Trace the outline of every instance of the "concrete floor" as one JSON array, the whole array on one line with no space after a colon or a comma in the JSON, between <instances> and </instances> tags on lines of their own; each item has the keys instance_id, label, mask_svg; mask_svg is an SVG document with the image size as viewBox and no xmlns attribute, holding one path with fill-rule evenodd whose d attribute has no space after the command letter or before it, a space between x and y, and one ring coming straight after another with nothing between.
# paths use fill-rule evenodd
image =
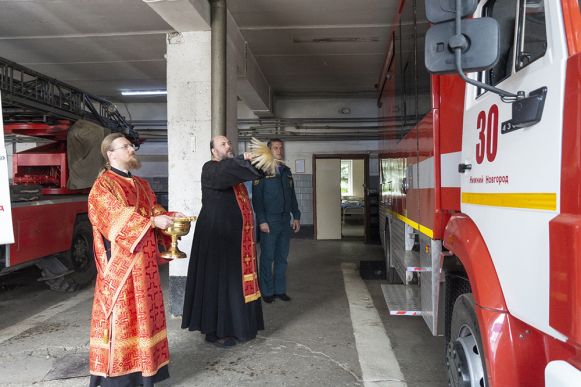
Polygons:
<instances>
[{"instance_id":1,"label":"concrete floor","mask_svg":"<svg viewBox=\"0 0 581 387\"><path fill-rule=\"evenodd\" d=\"M389 317L380 288L381 281L359 281L362 289L370 295L368 309L380 316L375 328L387 333L397 360L387 364L389 348L378 347L380 340L373 346L362 344L360 327L353 327L352 318L357 311L352 302L353 294L347 297L343 273L346 267L362 260L382 259L382 251L379 245L366 245L359 241L317 241L305 239L292 239L288 273L289 294L293 299L288 303L278 300L272 304L263 304L266 328L254 341L228 349L220 349L205 343L201 335L180 330L180 318L168 318L169 343L171 356L170 371L171 378L159 386L401 386L447 386L443 361L444 345L442 337L432 337L422 319L417 317ZM31 269L0 280L0 386L86 386L88 382L88 333L92 299L92 288L71 294L60 294L47 290L35 280L36 272ZM361 373L374 358L387 369L399 366L406 383L371 378ZM167 279L167 266L162 271L162 277ZM354 332L359 335L356 343Z\"/></svg>"}]
</instances>

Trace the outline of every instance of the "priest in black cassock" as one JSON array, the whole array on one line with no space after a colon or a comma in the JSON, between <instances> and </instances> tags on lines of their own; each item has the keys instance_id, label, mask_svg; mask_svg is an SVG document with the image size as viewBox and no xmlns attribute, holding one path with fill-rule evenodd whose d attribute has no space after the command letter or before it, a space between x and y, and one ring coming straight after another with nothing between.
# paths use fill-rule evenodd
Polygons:
<instances>
[{"instance_id":1,"label":"priest in black cassock","mask_svg":"<svg viewBox=\"0 0 581 387\"><path fill-rule=\"evenodd\" d=\"M206 341L222 347L230 347L239 342L255 339L258 330L263 330L264 326L256 266L256 257L254 217L247 190L243 182L259 178L263 175L251 164L253 153L245 153L235 158L230 141L225 136L215 136L210 143L212 159L204 164L201 177L202 191L202 207L196 224L188 271L183 312L182 328L200 332L205 335Z\"/></svg>"}]
</instances>

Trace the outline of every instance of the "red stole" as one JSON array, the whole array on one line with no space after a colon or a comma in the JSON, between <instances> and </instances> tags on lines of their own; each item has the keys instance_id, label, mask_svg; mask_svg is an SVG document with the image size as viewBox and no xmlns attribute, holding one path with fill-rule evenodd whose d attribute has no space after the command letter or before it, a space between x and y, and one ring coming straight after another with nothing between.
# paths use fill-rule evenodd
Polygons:
<instances>
[{"instance_id":1,"label":"red stole","mask_svg":"<svg viewBox=\"0 0 581 387\"><path fill-rule=\"evenodd\" d=\"M242 182L233 187L236 199L242 215L242 221L241 255L242 273L242 284L245 304L259 299L261 295L260 293L256 265L256 250L255 245L254 214L245 185Z\"/></svg>"}]
</instances>

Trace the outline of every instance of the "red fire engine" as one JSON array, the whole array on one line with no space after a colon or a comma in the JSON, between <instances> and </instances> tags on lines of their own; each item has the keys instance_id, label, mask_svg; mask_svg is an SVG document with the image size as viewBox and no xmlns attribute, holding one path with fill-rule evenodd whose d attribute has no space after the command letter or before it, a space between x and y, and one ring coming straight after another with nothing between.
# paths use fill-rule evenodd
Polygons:
<instances>
[{"instance_id":1,"label":"red fire engine","mask_svg":"<svg viewBox=\"0 0 581 387\"><path fill-rule=\"evenodd\" d=\"M403 124L382 139L381 168L381 238L393 283L381 286L391 315L421 315L434 335L445 334L448 375L450 386L581 386L581 17L579 0L401 0L378 86L381 115Z\"/></svg>"},{"instance_id":2,"label":"red fire engine","mask_svg":"<svg viewBox=\"0 0 581 387\"><path fill-rule=\"evenodd\" d=\"M90 95L71 86L4 59L0 57L0 90L1 94L4 136L9 136L14 141L21 140L22 136L33 137L45 144L14 154L9 199L8 188L6 150L3 145L0 150L0 251L0 276L30 265L37 265L41 270L41 279L54 290L71 291L90 283L96 274L92 251L92 231L87 215L87 195L90 183L82 187L71 187L69 183L69 161L71 142L83 141L78 137L91 131L101 130L101 136L110 130L124 133L134 143L139 144L138 135L117 111L112 103ZM100 143L86 144L80 159L88 157L90 152L98 152ZM73 129L82 127L76 138L70 137ZM96 176L96 170L89 172Z\"/></svg>"}]
</instances>

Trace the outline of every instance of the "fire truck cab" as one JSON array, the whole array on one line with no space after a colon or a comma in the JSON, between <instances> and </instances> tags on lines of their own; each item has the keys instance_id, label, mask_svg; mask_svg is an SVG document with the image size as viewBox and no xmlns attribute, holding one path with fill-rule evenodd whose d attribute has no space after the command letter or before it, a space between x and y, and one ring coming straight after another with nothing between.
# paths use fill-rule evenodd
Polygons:
<instances>
[{"instance_id":1,"label":"fire truck cab","mask_svg":"<svg viewBox=\"0 0 581 387\"><path fill-rule=\"evenodd\" d=\"M387 263L403 283L382 286L390 314L422 315L433 334L445 334L447 343L446 358L450 386L581 386L581 106L581 22L579 1L524 0L402 1L381 81L380 101L384 111L402 105L406 118L411 109L413 116L398 138L385 139L390 144L381 156L382 188L382 237ZM404 27L410 23L415 26L413 48L405 48ZM430 77L429 99L422 113L424 99L418 77ZM430 75L411 62L423 58ZM417 44L422 31L426 31L424 47Z\"/></svg>"}]
</instances>

